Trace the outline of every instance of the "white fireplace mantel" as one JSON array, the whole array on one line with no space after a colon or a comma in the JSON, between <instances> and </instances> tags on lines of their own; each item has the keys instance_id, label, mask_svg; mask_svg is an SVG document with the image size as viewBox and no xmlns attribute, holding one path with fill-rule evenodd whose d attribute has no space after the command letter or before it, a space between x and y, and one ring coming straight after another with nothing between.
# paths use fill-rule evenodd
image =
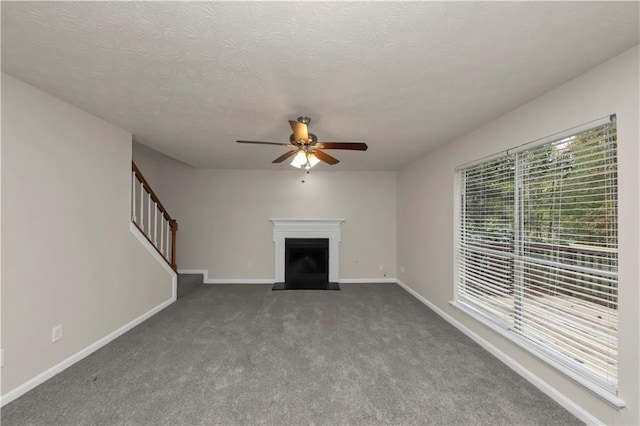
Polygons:
<instances>
[{"instance_id":1,"label":"white fireplace mantel","mask_svg":"<svg viewBox=\"0 0 640 426\"><path fill-rule=\"evenodd\" d=\"M285 238L329 238L329 281L337 283L339 279L339 244L341 240L341 224L345 219L297 219L271 218L270 220L273 224L273 240L275 243L275 283L284 282L285 278Z\"/></svg>"}]
</instances>

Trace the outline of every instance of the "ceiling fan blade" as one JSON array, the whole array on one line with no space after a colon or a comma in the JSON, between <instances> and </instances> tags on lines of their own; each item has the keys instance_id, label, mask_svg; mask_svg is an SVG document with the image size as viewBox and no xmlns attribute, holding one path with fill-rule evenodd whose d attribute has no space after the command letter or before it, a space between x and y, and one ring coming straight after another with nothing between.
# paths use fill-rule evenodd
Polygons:
<instances>
[{"instance_id":1,"label":"ceiling fan blade","mask_svg":"<svg viewBox=\"0 0 640 426\"><path fill-rule=\"evenodd\" d=\"M308 134L308 129L306 124L296 121L290 120L289 122L294 134L295 142L302 141L308 142L309 137Z\"/></svg>"},{"instance_id":2,"label":"ceiling fan blade","mask_svg":"<svg viewBox=\"0 0 640 426\"><path fill-rule=\"evenodd\" d=\"M238 143L251 144L264 144L269 145L288 146L293 146L292 144L288 143L265 142L263 141L252 141L239 140L235 141Z\"/></svg>"},{"instance_id":3,"label":"ceiling fan blade","mask_svg":"<svg viewBox=\"0 0 640 426\"><path fill-rule=\"evenodd\" d=\"M292 156L298 152L298 149L294 149L282 155L275 159L272 163L280 163Z\"/></svg>"},{"instance_id":4,"label":"ceiling fan blade","mask_svg":"<svg viewBox=\"0 0 640 426\"><path fill-rule=\"evenodd\" d=\"M319 159L324 162L330 165L338 164L339 160L323 152L318 149L315 150L313 150L313 154Z\"/></svg>"},{"instance_id":5,"label":"ceiling fan blade","mask_svg":"<svg viewBox=\"0 0 640 426\"><path fill-rule=\"evenodd\" d=\"M318 142L313 145L315 148L326 149L332 149L351 150L366 151L368 148L367 144L362 142Z\"/></svg>"}]
</instances>

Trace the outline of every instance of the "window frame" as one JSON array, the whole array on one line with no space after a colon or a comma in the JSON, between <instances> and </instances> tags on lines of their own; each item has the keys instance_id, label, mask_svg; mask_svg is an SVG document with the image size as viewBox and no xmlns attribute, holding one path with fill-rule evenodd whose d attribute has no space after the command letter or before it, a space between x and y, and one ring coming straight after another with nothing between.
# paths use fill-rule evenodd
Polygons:
<instances>
[{"instance_id":1,"label":"window frame","mask_svg":"<svg viewBox=\"0 0 640 426\"><path fill-rule=\"evenodd\" d=\"M456 167L454 181L454 244L453 248L454 256L454 297L451 305L483 324L544 362L558 370L617 408L625 407L625 403L617 394L617 383L614 387L603 379L599 381L595 374L590 375L585 373L584 369L576 368L576 363L567 361L566 357L554 350L546 349L541 345L532 343L529 339L520 335L512 330L514 326L506 326L481 310L468 303L464 303L464 296L461 291L461 269L462 215L463 205L462 196L465 192L463 172L475 166L487 163L547 144L561 140L616 121L614 114L519 146ZM516 194L514 217L515 219L518 203ZM513 233L521 231L515 229ZM619 186L618 180L615 187ZM514 181L518 180L517 176Z\"/></svg>"}]
</instances>

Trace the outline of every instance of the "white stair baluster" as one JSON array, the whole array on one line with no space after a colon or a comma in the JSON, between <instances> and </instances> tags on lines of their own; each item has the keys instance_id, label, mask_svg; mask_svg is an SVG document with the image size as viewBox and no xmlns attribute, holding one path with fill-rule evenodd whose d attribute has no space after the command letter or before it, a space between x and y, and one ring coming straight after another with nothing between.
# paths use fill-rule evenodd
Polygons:
<instances>
[{"instance_id":1,"label":"white stair baluster","mask_svg":"<svg viewBox=\"0 0 640 426\"><path fill-rule=\"evenodd\" d=\"M135 223L137 221L136 214L136 207L135 188L135 180L136 180L134 171L132 171L132 221Z\"/></svg>"},{"instance_id":2,"label":"white stair baluster","mask_svg":"<svg viewBox=\"0 0 640 426\"><path fill-rule=\"evenodd\" d=\"M166 236L165 254L166 258L169 258L170 244L170 234L171 236L170 230L170 226L169 221L167 221Z\"/></svg>"},{"instance_id":3,"label":"white stair baluster","mask_svg":"<svg viewBox=\"0 0 640 426\"><path fill-rule=\"evenodd\" d=\"M164 220L165 222L164 214L161 215L160 230L160 252L163 253L164 253L163 249L164 245Z\"/></svg>"},{"instance_id":4,"label":"white stair baluster","mask_svg":"<svg viewBox=\"0 0 640 426\"><path fill-rule=\"evenodd\" d=\"M145 193L144 188L142 182L140 182L140 227L143 232L144 232L144 194Z\"/></svg>"},{"instance_id":5,"label":"white stair baluster","mask_svg":"<svg viewBox=\"0 0 640 426\"><path fill-rule=\"evenodd\" d=\"M154 216L154 240L153 240L156 247L157 249L158 245L158 238L157 240L158 234L158 207L157 203L154 202L155 207Z\"/></svg>"},{"instance_id":6,"label":"white stair baluster","mask_svg":"<svg viewBox=\"0 0 640 426\"><path fill-rule=\"evenodd\" d=\"M148 236L151 236L151 230L152 232L151 223L151 196L148 192L147 194L148 198L147 208L148 206L148 219L147 232Z\"/></svg>"}]
</instances>

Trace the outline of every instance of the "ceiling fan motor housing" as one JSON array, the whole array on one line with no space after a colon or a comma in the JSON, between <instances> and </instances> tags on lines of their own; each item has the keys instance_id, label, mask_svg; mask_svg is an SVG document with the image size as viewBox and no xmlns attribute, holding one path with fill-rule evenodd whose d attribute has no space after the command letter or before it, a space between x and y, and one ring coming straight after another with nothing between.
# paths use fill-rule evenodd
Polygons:
<instances>
[{"instance_id":1,"label":"ceiling fan motor housing","mask_svg":"<svg viewBox=\"0 0 640 426\"><path fill-rule=\"evenodd\" d=\"M310 144L314 144L316 143L318 139L316 135L311 133L308 133L308 143ZM295 139L295 135L292 133L290 136L289 141L293 143L297 142Z\"/></svg>"}]
</instances>

